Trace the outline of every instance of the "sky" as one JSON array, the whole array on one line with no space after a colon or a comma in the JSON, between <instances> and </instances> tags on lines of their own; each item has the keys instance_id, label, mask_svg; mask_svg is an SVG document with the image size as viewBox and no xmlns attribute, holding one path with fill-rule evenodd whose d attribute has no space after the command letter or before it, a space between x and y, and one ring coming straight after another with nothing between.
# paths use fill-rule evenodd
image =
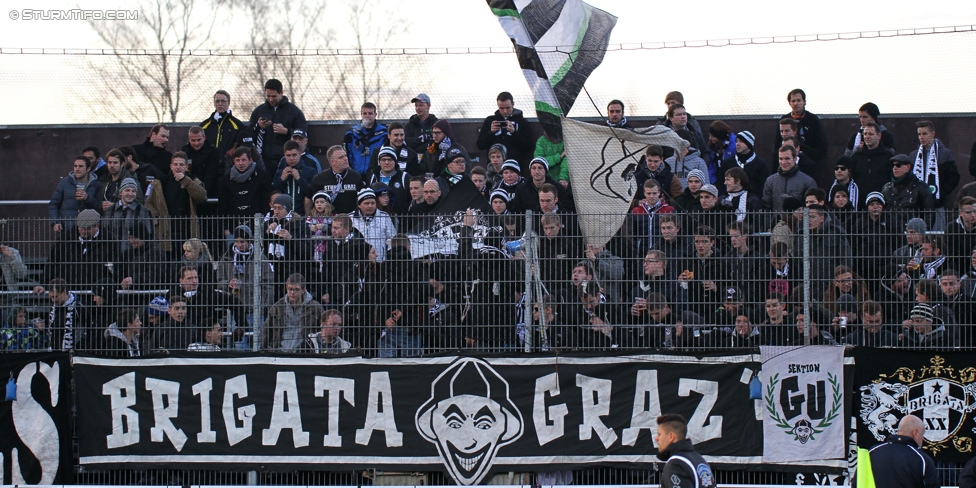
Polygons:
<instances>
[{"instance_id":1,"label":"sky","mask_svg":"<svg viewBox=\"0 0 976 488\"><path fill-rule=\"evenodd\" d=\"M976 93L969 82L976 74L976 2L933 0L922 2L843 2L839 1L803 2L803 8L787 8L783 1L757 1L734 3L713 1L677 2L593 0L589 3L618 17L605 62L593 73L570 116L598 116L610 98L627 100L629 114L654 115L664 112L664 93L681 90L691 113L721 115L771 114L787 112L786 92L800 86L808 92L808 109L816 113L854 114L861 103L872 100L886 113L976 112ZM531 96L513 55L505 51L511 44L483 0L377 0L371 3L382 17L410 27L409 35L398 35L385 47L461 51L493 48L498 54L440 55L427 58L424 69L411 70L412 58L405 58L397 76L407 76L410 85L430 94L436 105L455 107L459 116L480 117L494 109L494 95L505 89L516 94L516 106L530 106ZM99 113L99 83L111 82L114 73L84 73L80 55L31 56L7 53L20 49L45 50L104 48L88 23L82 20L12 20L26 9L139 9L138 2L39 0L7 3L6 7L17 14L0 17L0 82L5 86L0 124L119 122ZM355 46L351 31L343 24L345 0L330 0L322 23L336 30L338 48ZM217 26L213 45L242 48L240 20L232 14ZM683 41L721 41L755 39L762 44L672 49L636 49L643 46L675 45ZM860 32L875 38L809 42L777 43L787 37ZM964 25L970 32L892 37L893 31ZM186 120L198 120L212 109L207 102L183 111Z\"/></svg>"}]
</instances>

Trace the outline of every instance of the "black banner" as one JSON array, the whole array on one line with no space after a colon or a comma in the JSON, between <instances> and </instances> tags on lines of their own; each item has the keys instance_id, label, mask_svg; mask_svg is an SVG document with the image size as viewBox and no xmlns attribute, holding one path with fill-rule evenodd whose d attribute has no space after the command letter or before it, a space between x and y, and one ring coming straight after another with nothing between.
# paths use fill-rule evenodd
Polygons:
<instances>
[{"instance_id":1,"label":"black banner","mask_svg":"<svg viewBox=\"0 0 976 488\"><path fill-rule=\"evenodd\" d=\"M19 353L3 355L0 361L0 378L4 386L4 400L0 408L0 484L6 485L25 484L63 484L72 482L72 465L70 416L71 412L70 361L67 353ZM11 388L11 378L16 386Z\"/></svg>"},{"instance_id":2,"label":"black banner","mask_svg":"<svg viewBox=\"0 0 976 488\"><path fill-rule=\"evenodd\" d=\"M567 469L589 465L628 465L657 462L653 438L660 413L682 413L689 421L689 434L699 451L714 465L760 464L762 455L762 427L754 401L749 399L749 379L761 364L750 354L698 356L662 355L535 357L382 359L242 356L190 356L132 360L75 357L80 463L94 467L178 466L187 468L230 469L249 467L265 470L336 469L446 470L458 484L477 484L493 470Z\"/></svg>"},{"instance_id":3,"label":"black banner","mask_svg":"<svg viewBox=\"0 0 976 488\"><path fill-rule=\"evenodd\" d=\"M976 357L970 352L919 352L899 350L855 348L855 398L852 403L856 405L858 446L868 448L882 442L891 434L896 433L898 423L903 416L911 414L923 420L926 428L923 448L938 461L965 463L973 456L973 438L976 431L976 370Z\"/></svg>"}]
</instances>

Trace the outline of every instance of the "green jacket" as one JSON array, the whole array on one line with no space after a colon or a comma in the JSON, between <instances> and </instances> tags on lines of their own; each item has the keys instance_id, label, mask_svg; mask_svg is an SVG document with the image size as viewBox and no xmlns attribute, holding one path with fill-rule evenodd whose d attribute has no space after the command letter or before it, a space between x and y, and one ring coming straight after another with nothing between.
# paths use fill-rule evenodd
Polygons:
<instances>
[{"instance_id":1,"label":"green jacket","mask_svg":"<svg viewBox=\"0 0 976 488\"><path fill-rule=\"evenodd\" d=\"M537 141L534 152L533 157L543 157L548 161L549 165L548 175L557 181L569 181L569 172L568 165L562 155L565 149L564 142L554 143L542 135Z\"/></svg>"}]
</instances>

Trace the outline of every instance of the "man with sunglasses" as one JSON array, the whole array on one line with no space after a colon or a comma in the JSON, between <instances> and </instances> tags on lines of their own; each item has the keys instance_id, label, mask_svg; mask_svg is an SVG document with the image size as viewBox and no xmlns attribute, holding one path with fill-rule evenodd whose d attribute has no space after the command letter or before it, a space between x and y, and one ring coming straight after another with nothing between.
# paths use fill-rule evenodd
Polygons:
<instances>
[{"instance_id":1,"label":"man with sunglasses","mask_svg":"<svg viewBox=\"0 0 976 488\"><path fill-rule=\"evenodd\" d=\"M928 227L932 228L934 221L933 211L935 207L935 201L929 187L918 179L912 172L913 160L908 156L901 153L890 158L892 165L892 179L884 185L882 192L887 209L896 214L902 214L904 221L921 213Z\"/></svg>"}]
</instances>

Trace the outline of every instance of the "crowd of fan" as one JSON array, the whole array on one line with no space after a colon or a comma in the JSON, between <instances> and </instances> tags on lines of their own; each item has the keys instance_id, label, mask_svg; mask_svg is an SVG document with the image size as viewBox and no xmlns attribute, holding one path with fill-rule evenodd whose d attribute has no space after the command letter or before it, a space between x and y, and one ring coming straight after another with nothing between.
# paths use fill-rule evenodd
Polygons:
<instances>
[{"instance_id":1,"label":"crowd of fan","mask_svg":"<svg viewBox=\"0 0 976 488\"><path fill-rule=\"evenodd\" d=\"M811 176L826 163L828 136L799 89L787 95L792 111L781 118L775 143L779 161L770 166L755 154L756 136L715 120L705 132L686 110L680 92L667 94L668 113L659 121L688 142L688 149L648 146L636 166L637 193L623 227L602 246L587 244L580 234L561 134L545 134L533 142L525 118L506 91L497 96L498 110L483 122L475 145L487 156L485 166L475 165L448 122L430 113L430 98L423 93L412 99L417 113L404 123L379 124L375 104L362 104L362 120L326 151L326 165L306 152L308 133L303 112L283 96L280 81L265 83L266 100L245 123L229 113L230 94L216 92L212 116L189 130L189 143L174 154L165 149L170 129L157 124L143 144L114 148L102 159L97 148L86 148L54 192L48 210L55 237L42 281L32 290L51 299L49 314L32 318L29 307L12 307L0 332L3 350L57 349L98 351L126 357L173 350L256 349L285 352L354 353L401 358L461 348L488 351L523 349L527 341L536 350L735 347L761 345L844 344L878 347L971 347L976 278L976 187L965 186L948 202L960 178L952 154L936 137L932 122L918 121L918 146L909 154L895 154L895 138L878 122L879 108L870 102L860 107L861 126L834 165L835 181L821 189ZM420 253L406 233L430 226L449 200L469 202L456 230L457 252ZM13 290L28 271L15 247L1 246L3 279ZM607 125L631 131L622 101L609 103ZM524 239L526 209L534 212L538 239ZM532 287L534 298L526 304L525 283Z\"/></svg>"}]
</instances>

